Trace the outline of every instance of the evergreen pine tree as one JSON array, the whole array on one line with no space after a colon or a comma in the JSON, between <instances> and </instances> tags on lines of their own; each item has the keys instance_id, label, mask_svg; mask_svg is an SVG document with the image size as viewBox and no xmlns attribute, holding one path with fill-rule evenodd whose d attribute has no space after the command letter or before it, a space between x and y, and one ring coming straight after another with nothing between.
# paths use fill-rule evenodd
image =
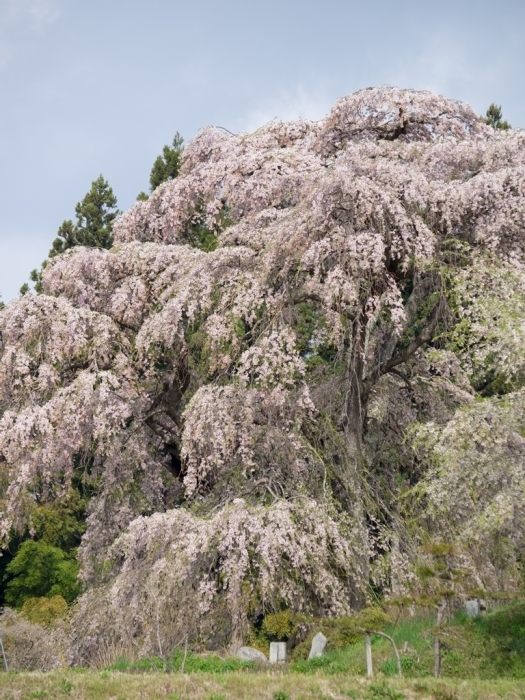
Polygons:
<instances>
[{"instance_id":1,"label":"evergreen pine tree","mask_svg":"<svg viewBox=\"0 0 525 700\"><path fill-rule=\"evenodd\" d=\"M77 221L65 220L59 228L48 255L52 258L75 246L97 247L110 249L113 243L113 223L119 212L117 208L117 199L107 181L100 175L92 184L91 188L81 202L77 203L75 209ZM41 269L31 271L30 278L35 284L35 289L39 294L42 290L42 273L47 265L47 260L42 263ZM29 290L26 284L21 287L20 291L23 295Z\"/></svg>"},{"instance_id":2,"label":"evergreen pine tree","mask_svg":"<svg viewBox=\"0 0 525 700\"><path fill-rule=\"evenodd\" d=\"M161 184L166 181L176 178L180 172L184 139L177 131L170 146L166 144L163 148L163 153L157 157L153 165L150 175L150 192L152 192ZM137 197L137 201L143 201L148 199L148 195L142 191Z\"/></svg>"},{"instance_id":3,"label":"evergreen pine tree","mask_svg":"<svg viewBox=\"0 0 525 700\"><path fill-rule=\"evenodd\" d=\"M502 111L501 106L496 105L495 103L491 103L489 107L486 112L486 116L482 118L484 122L495 129L506 130L511 128L511 124L502 118Z\"/></svg>"}]
</instances>

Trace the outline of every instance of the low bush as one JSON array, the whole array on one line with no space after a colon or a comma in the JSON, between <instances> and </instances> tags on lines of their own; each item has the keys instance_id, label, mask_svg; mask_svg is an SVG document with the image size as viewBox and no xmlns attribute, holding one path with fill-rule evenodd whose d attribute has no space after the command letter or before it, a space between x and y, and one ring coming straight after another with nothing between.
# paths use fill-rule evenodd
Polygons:
<instances>
[{"instance_id":1,"label":"low bush","mask_svg":"<svg viewBox=\"0 0 525 700\"><path fill-rule=\"evenodd\" d=\"M51 628L31 622L19 612L6 608L4 612L0 617L0 637L2 638L8 663L9 670L47 671L65 666L67 639L66 629L64 625L56 624Z\"/></svg>"},{"instance_id":2,"label":"low bush","mask_svg":"<svg viewBox=\"0 0 525 700\"><path fill-rule=\"evenodd\" d=\"M57 595L50 597L44 597L30 598L26 599L22 607L21 612L22 616L33 623L45 626L51 626L59 620L66 616L68 609L68 605L65 599L61 595Z\"/></svg>"}]
</instances>

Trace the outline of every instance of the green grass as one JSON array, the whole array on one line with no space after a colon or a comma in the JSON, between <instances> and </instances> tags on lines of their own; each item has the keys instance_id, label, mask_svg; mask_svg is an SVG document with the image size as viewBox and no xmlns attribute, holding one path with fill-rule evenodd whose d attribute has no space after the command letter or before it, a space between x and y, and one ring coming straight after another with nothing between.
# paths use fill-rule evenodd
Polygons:
<instances>
[{"instance_id":1,"label":"green grass","mask_svg":"<svg viewBox=\"0 0 525 700\"><path fill-rule=\"evenodd\" d=\"M180 674L146 673L134 674L111 671L86 671L78 674L71 670L63 670L46 673L28 672L0 674L0 699L5 700L29 700L33 698L44 698L48 700L144 700L163 698L170 700L346 700L451 700L525 700L525 689L521 681L501 680L493 681L441 679L375 679L371 682L344 674L326 676L321 670L312 676L279 670L255 671L251 669L226 673L202 673Z\"/></svg>"},{"instance_id":2,"label":"green grass","mask_svg":"<svg viewBox=\"0 0 525 700\"><path fill-rule=\"evenodd\" d=\"M180 672L184 666L185 673L225 673L256 668L256 664L250 661L246 661L233 657L223 658L213 654L205 655L198 655L188 651L185 659L183 650L178 651L164 660L158 657L150 657L131 662L124 658L120 658L107 669L110 670L124 672L165 672L169 673Z\"/></svg>"},{"instance_id":3,"label":"green grass","mask_svg":"<svg viewBox=\"0 0 525 700\"><path fill-rule=\"evenodd\" d=\"M443 643L442 660L442 676L454 678L473 678L488 679L501 677L514 678L525 678L525 602L520 602L500 608L486 615L471 619L460 613L443 628L441 638ZM400 653L404 677L420 678L432 676L434 663L432 629L435 623L432 619L408 618L399 621L385 630L395 641ZM312 675L320 671L327 675L346 673L362 676L366 674L364 642L360 641L355 644L340 650L328 652L324 657L310 661L300 660L289 665L293 672ZM383 674L386 678L398 676L397 664L390 643L382 637L372 636L372 642L374 671Z\"/></svg>"},{"instance_id":4,"label":"green grass","mask_svg":"<svg viewBox=\"0 0 525 700\"><path fill-rule=\"evenodd\" d=\"M442 675L451 678L468 678L493 679L501 677L514 678L525 678L525 603L514 603L472 620L459 613L442 631L441 638L444 644L442 655ZM435 623L432 619L406 618L384 630L394 638L400 653L404 678L424 678L432 675L434 663L432 629ZM364 677L366 672L364 641L360 641L343 649L330 651L322 657L311 661L295 660L286 666L286 673L314 676L320 673L326 676L345 674ZM189 673L227 674L242 671L254 673L257 669L256 664L231 657L223 658L213 654L201 655L188 652L184 665L184 672ZM164 659L153 657L133 662L121 658L107 670L131 673L165 672L170 673L181 671L184 653L179 649L174 655ZM374 671L389 679L397 676L397 665L390 643L382 637L373 636L372 641Z\"/></svg>"}]
</instances>

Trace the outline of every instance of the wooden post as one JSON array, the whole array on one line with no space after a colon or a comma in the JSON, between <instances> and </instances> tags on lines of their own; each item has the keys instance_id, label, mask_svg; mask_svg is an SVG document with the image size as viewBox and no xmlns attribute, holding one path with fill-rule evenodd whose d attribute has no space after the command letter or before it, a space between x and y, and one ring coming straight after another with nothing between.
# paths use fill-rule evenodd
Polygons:
<instances>
[{"instance_id":1,"label":"wooden post","mask_svg":"<svg viewBox=\"0 0 525 700\"><path fill-rule=\"evenodd\" d=\"M2 654L6 672L8 671L8 666L6 657L5 653L2 639L0 637L0 647Z\"/></svg>"},{"instance_id":2,"label":"wooden post","mask_svg":"<svg viewBox=\"0 0 525 700\"><path fill-rule=\"evenodd\" d=\"M185 641L184 654L182 663L181 668L181 673L184 673L185 665L187 656L188 640L188 635L186 635Z\"/></svg>"},{"instance_id":3,"label":"wooden post","mask_svg":"<svg viewBox=\"0 0 525 700\"><path fill-rule=\"evenodd\" d=\"M366 656L367 670L367 677L373 677L372 651L371 642L371 634L367 631L365 634Z\"/></svg>"},{"instance_id":4,"label":"wooden post","mask_svg":"<svg viewBox=\"0 0 525 700\"><path fill-rule=\"evenodd\" d=\"M436 678L440 677L441 669L441 646L439 636L439 630L437 630L434 639L434 675ZM438 627L442 624L445 608L445 602L441 601L437 607L437 615L436 626Z\"/></svg>"},{"instance_id":5,"label":"wooden post","mask_svg":"<svg viewBox=\"0 0 525 700\"><path fill-rule=\"evenodd\" d=\"M441 660L440 641L437 635L434 639L434 677L439 678L441 670Z\"/></svg>"}]
</instances>

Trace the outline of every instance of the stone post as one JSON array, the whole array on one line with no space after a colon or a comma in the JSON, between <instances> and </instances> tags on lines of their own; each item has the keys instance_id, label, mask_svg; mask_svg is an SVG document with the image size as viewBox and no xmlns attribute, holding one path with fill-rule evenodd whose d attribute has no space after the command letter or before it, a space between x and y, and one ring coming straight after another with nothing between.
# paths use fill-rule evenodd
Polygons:
<instances>
[{"instance_id":1,"label":"stone post","mask_svg":"<svg viewBox=\"0 0 525 700\"><path fill-rule=\"evenodd\" d=\"M270 642L270 655L269 659L270 663L282 663L286 662L286 642Z\"/></svg>"}]
</instances>

